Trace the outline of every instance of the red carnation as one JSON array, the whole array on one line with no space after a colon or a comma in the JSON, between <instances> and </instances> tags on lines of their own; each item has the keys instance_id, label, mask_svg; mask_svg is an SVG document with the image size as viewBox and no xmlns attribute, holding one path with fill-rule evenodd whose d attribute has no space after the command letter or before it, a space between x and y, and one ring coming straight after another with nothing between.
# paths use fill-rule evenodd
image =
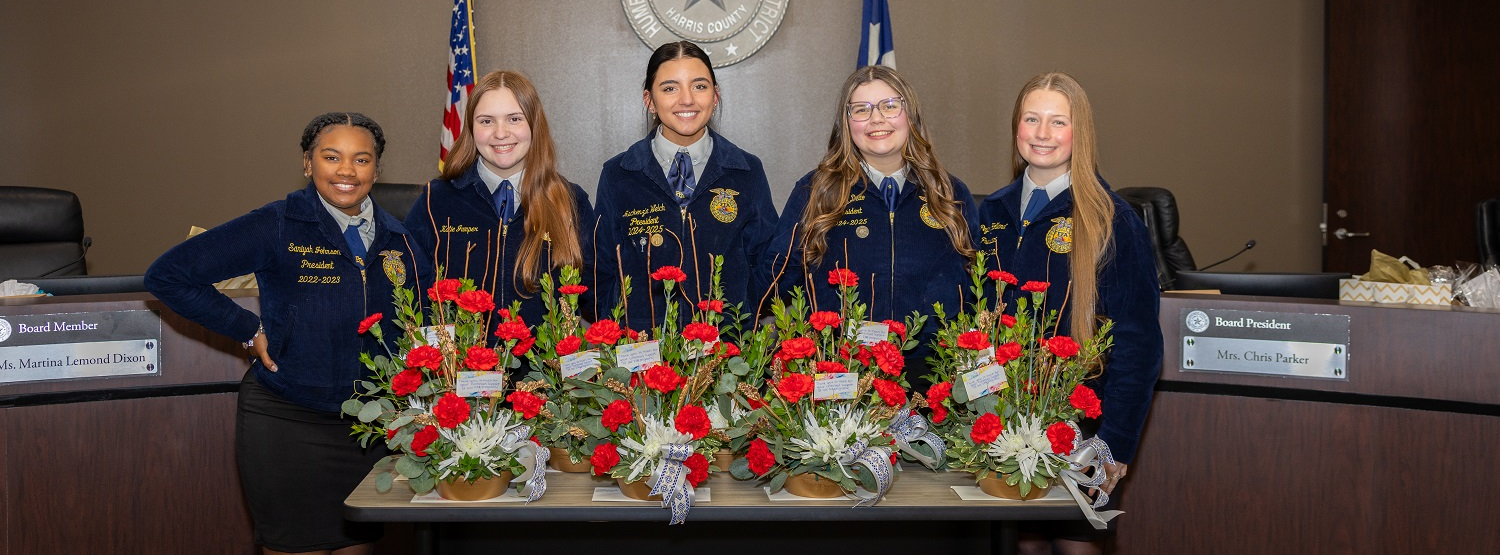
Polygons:
<instances>
[{"instance_id":1,"label":"red carnation","mask_svg":"<svg viewBox=\"0 0 1500 555\"><path fill-rule=\"evenodd\" d=\"M620 462L620 458L617 446L612 443L604 443L595 447L590 459L591 464L593 468L593 474L599 476L604 476L609 474L610 470Z\"/></svg>"},{"instance_id":2,"label":"red carnation","mask_svg":"<svg viewBox=\"0 0 1500 555\"><path fill-rule=\"evenodd\" d=\"M792 374L790 373L785 375L781 381L774 384L779 395L789 403L795 403L805 396L811 393L814 388L814 379L809 376L801 374Z\"/></svg>"},{"instance_id":3,"label":"red carnation","mask_svg":"<svg viewBox=\"0 0 1500 555\"><path fill-rule=\"evenodd\" d=\"M383 315L382 313L376 313L367 317L360 322L358 329L358 333L361 334L367 333L371 327L382 319Z\"/></svg>"},{"instance_id":4,"label":"red carnation","mask_svg":"<svg viewBox=\"0 0 1500 555\"><path fill-rule=\"evenodd\" d=\"M387 430L387 439L388 441L394 438L395 435L399 432L399 428L392 428Z\"/></svg>"},{"instance_id":5,"label":"red carnation","mask_svg":"<svg viewBox=\"0 0 1500 555\"><path fill-rule=\"evenodd\" d=\"M533 347L536 341L534 337L527 336L511 349L511 354L518 357L523 356Z\"/></svg>"},{"instance_id":6,"label":"red carnation","mask_svg":"<svg viewBox=\"0 0 1500 555\"><path fill-rule=\"evenodd\" d=\"M930 407L932 411L932 415L931 422L935 424L939 424L945 421L946 417L948 414L948 409L944 406L940 404L932 404Z\"/></svg>"},{"instance_id":7,"label":"red carnation","mask_svg":"<svg viewBox=\"0 0 1500 555\"><path fill-rule=\"evenodd\" d=\"M629 403L622 399L618 399L611 402L604 410L601 416L601 424L612 432L618 431L619 427L632 421L634 414L632 409Z\"/></svg>"},{"instance_id":8,"label":"red carnation","mask_svg":"<svg viewBox=\"0 0 1500 555\"><path fill-rule=\"evenodd\" d=\"M752 411L767 406L765 402L764 402L755 398L747 398L746 401Z\"/></svg>"},{"instance_id":9,"label":"red carnation","mask_svg":"<svg viewBox=\"0 0 1500 555\"><path fill-rule=\"evenodd\" d=\"M463 292L457 296L457 306L464 310L474 313L487 313L495 309L495 304L493 300L493 296L488 292L477 290Z\"/></svg>"},{"instance_id":10,"label":"red carnation","mask_svg":"<svg viewBox=\"0 0 1500 555\"><path fill-rule=\"evenodd\" d=\"M997 346L995 354L995 362L998 364L1004 364L1021 356L1022 352L1021 346L1016 342L1010 342Z\"/></svg>"},{"instance_id":11,"label":"red carnation","mask_svg":"<svg viewBox=\"0 0 1500 555\"><path fill-rule=\"evenodd\" d=\"M470 404L462 398L450 391L444 395L432 409L433 415L437 418L439 426L449 429L455 428L469 418L472 408Z\"/></svg>"},{"instance_id":12,"label":"red carnation","mask_svg":"<svg viewBox=\"0 0 1500 555\"><path fill-rule=\"evenodd\" d=\"M694 322L686 325L682 333L684 339L691 340L698 340L707 343L717 340L719 335L718 328L710 324L698 322Z\"/></svg>"},{"instance_id":13,"label":"red carnation","mask_svg":"<svg viewBox=\"0 0 1500 555\"><path fill-rule=\"evenodd\" d=\"M720 357L731 357L740 355L741 351L735 344L727 342L720 342L716 348L717 354Z\"/></svg>"},{"instance_id":14,"label":"red carnation","mask_svg":"<svg viewBox=\"0 0 1500 555\"><path fill-rule=\"evenodd\" d=\"M930 387L927 393L927 397L930 404L934 406L951 397L951 391L954 384L945 381L934 384Z\"/></svg>"},{"instance_id":15,"label":"red carnation","mask_svg":"<svg viewBox=\"0 0 1500 555\"><path fill-rule=\"evenodd\" d=\"M1017 321L1015 317L1011 315L1007 314L1003 314L1000 319L1001 323L1007 328L1011 328L1015 326Z\"/></svg>"},{"instance_id":16,"label":"red carnation","mask_svg":"<svg viewBox=\"0 0 1500 555\"><path fill-rule=\"evenodd\" d=\"M872 355L871 349L863 345L854 345L852 353L850 345L840 345L840 354L843 359L848 360L852 357L857 360L863 365L869 366Z\"/></svg>"},{"instance_id":17,"label":"red carnation","mask_svg":"<svg viewBox=\"0 0 1500 555\"><path fill-rule=\"evenodd\" d=\"M584 339L593 344L606 344L613 345L620 340L622 332L619 326L615 321L607 319L601 319L590 326L584 335Z\"/></svg>"},{"instance_id":18,"label":"red carnation","mask_svg":"<svg viewBox=\"0 0 1500 555\"><path fill-rule=\"evenodd\" d=\"M884 320L883 323L887 325L889 333L895 333L901 341L905 341L907 338L907 329L903 323L892 320Z\"/></svg>"},{"instance_id":19,"label":"red carnation","mask_svg":"<svg viewBox=\"0 0 1500 555\"><path fill-rule=\"evenodd\" d=\"M519 317L503 321L497 325L494 335L504 341L518 340L530 337L530 330Z\"/></svg>"},{"instance_id":20,"label":"red carnation","mask_svg":"<svg viewBox=\"0 0 1500 555\"><path fill-rule=\"evenodd\" d=\"M570 355L578 351L581 346L582 340L575 335L569 335L560 340L555 347L555 351L558 356L565 356Z\"/></svg>"},{"instance_id":21,"label":"red carnation","mask_svg":"<svg viewBox=\"0 0 1500 555\"><path fill-rule=\"evenodd\" d=\"M762 475L775 466L775 458L769 448L767 443L758 437L753 439L746 454L746 457L750 470L757 475Z\"/></svg>"},{"instance_id":22,"label":"red carnation","mask_svg":"<svg viewBox=\"0 0 1500 555\"><path fill-rule=\"evenodd\" d=\"M677 431L691 435L694 440L702 439L711 431L712 427L705 409L695 405L686 405L679 410L675 418L674 426Z\"/></svg>"},{"instance_id":23,"label":"red carnation","mask_svg":"<svg viewBox=\"0 0 1500 555\"><path fill-rule=\"evenodd\" d=\"M406 366L409 368L416 368L420 367L435 370L439 368L442 362L442 353L436 348L429 345L420 345L412 349L408 353L406 360Z\"/></svg>"},{"instance_id":24,"label":"red carnation","mask_svg":"<svg viewBox=\"0 0 1500 555\"><path fill-rule=\"evenodd\" d=\"M686 479L692 487L697 487L709 478L709 462L703 454L699 453L694 453L683 462L688 471Z\"/></svg>"},{"instance_id":25,"label":"red carnation","mask_svg":"<svg viewBox=\"0 0 1500 555\"><path fill-rule=\"evenodd\" d=\"M1077 354L1079 350L1079 344L1068 336L1056 336L1047 340L1046 345L1049 351L1059 358L1065 359L1073 356Z\"/></svg>"},{"instance_id":26,"label":"red carnation","mask_svg":"<svg viewBox=\"0 0 1500 555\"><path fill-rule=\"evenodd\" d=\"M1004 427L1002 420L994 413L985 413L978 418L974 424L970 432L971 439L977 444L987 444L993 442L999 435L1003 431Z\"/></svg>"},{"instance_id":27,"label":"red carnation","mask_svg":"<svg viewBox=\"0 0 1500 555\"><path fill-rule=\"evenodd\" d=\"M829 272L829 276L828 280L829 284L842 287L855 287L858 283L858 275L847 269L839 268Z\"/></svg>"},{"instance_id":28,"label":"red carnation","mask_svg":"<svg viewBox=\"0 0 1500 555\"><path fill-rule=\"evenodd\" d=\"M900 350L897 346L887 341L881 341L870 347L869 350L873 356L876 363L881 370L893 376L900 374L904 367L904 359Z\"/></svg>"},{"instance_id":29,"label":"red carnation","mask_svg":"<svg viewBox=\"0 0 1500 555\"><path fill-rule=\"evenodd\" d=\"M516 411L522 414L524 418L529 419L535 418L545 406L545 400L531 392L523 391L517 391L510 394L506 399L510 403Z\"/></svg>"},{"instance_id":30,"label":"red carnation","mask_svg":"<svg viewBox=\"0 0 1500 555\"><path fill-rule=\"evenodd\" d=\"M658 390L663 393L669 393L676 390L683 382L684 380L674 369L667 365L658 363L645 371L645 383L649 388Z\"/></svg>"},{"instance_id":31,"label":"red carnation","mask_svg":"<svg viewBox=\"0 0 1500 555\"><path fill-rule=\"evenodd\" d=\"M423 384L422 373L414 368L409 368L392 377L391 388L392 392L399 396L404 396L411 395Z\"/></svg>"},{"instance_id":32,"label":"red carnation","mask_svg":"<svg viewBox=\"0 0 1500 555\"><path fill-rule=\"evenodd\" d=\"M997 270L992 270L987 272L987 276L992 280L1005 282L1010 285L1016 285L1018 282L1017 278L1012 274L1008 272Z\"/></svg>"},{"instance_id":33,"label":"red carnation","mask_svg":"<svg viewBox=\"0 0 1500 555\"><path fill-rule=\"evenodd\" d=\"M1099 418L1102 414L1101 403L1095 392L1089 387L1079 384L1069 397L1069 404L1075 408L1083 411L1085 416L1089 418Z\"/></svg>"},{"instance_id":34,"label":"red carnation","mask_svg":"<svg viewBox=\"0 0 1500 555\"><path fill-rule=\"evenodd\" d=\"M431 425L428 425L414 433L411 443L411 452L417 456L427 456L426 449L440 436L437 428Z\"/></svg>"},{"instance_id":35,"label":"red carnation","mask_svg":"<svg viewBox=\"0 0 1500 555\"><path fill-rule=\"evenodd\" d=\"M588 289L586 286L575 284L565 285L558 288L558 292L565 295L577 295L585 293Z\"/></svg>"},{"instance_id":36,"label":"red carnation","mask_svg":"<svg viewBox=\"0 0 1500 555\"><path fill-rule=\"evenodd\" d=\"M684 281L688 278L683 271L677 267L673 266L663 266L649 276L657 281L669 281L680 282Z\"/></svg>"},{"instance_id":37,"label":"red carnation","mask_svg":"<svg viewBox=\"0 0 1500 555\"><path fill-rule=\"evenodd\" d=\"M436 282L428 291L429 298L435 302L441 302L458 300L461 283L458 279L445 279Z\"/></svg>"},{"instance_id":38,"label":"red carnation","mask_svg":"<svg viewBox=\"0 0 1500 555\"><path fill-rule=\"evenodd\" d=\"M713 299L709 299L698 302L697 306L700 311L707 311L716 313L720 313L723 311L724 303L722 300Z\"/></svg>"},{"instance_id":39,"label":"red carnation","mask_svg":"<svg viewBox=\"0 0 1500 555\"><path fill-rule=\"evenodd\" d=\"M849 370L844 365L836 362L824 361L818 361L816 364L816 372L821 374L836 373L845 373Z\"/></svg>"},{"instance_id":40,"label":"red carnation","mask_svg":"<svg viewBox=\"0 0 1500 555\"><path fill-rule=\"evenodd\" d=\"M465 366L473 370L485 371L490 370L498 364L499 360L498 356L493 349L491 349L476 345L469 348L466 354Z\"/></svg>"},{"instance_id":41,"label":"red carnation","mask_svg":"<svg viewBox=\"0 0 1500 555\"><path fill-rule=\"evenodd\" d=\"M907 399L905 389L896 382L884 379L876 378L873 383L874 388L884 402L889 406L900 406L905 404Z\"/></svg>"},{"instance_id":42,"label":"red carnation","mask_svg":"<svg viewBox=\"0 0 1500 555\"><path fill-rule=\"evenodd\" d=\"M1049 285L1049 282L1033 281L1029 281L1020 287L1023 291L1032 292L1045 292Z\"/></svg>"},{"instance_id":43,"label":"red carnation","mask_svg":"<svg viewBox=\"0 0 1500 555\"><path fill-rule=\"evenodd\" d=\"M639 333L635 330L627 327L622 329L622 333L632 341L635 341L639 339Z\"/></svg>"},{"instance_id":44,"label":"red carnation","mask_svg":"<svg viewBox=\"0 0 1500 555\"><path fill-rule=\"evenodd\" d=\"M838 326L842 319L837 312L827 311L820 311L812 313L809 318L809 322L815 330L821 331L826 328Z\"/></svg>"},{"instance_id":45,"label":"red carnation","mask_svg":"<svg viewBox=\"0 0 1500 555\"><path fill-rule=\"evenodd\" d=\"M811 338L801 337L795 337L783 341L780 350L776 356L782 360L787 361L805 358L812 355L816 350L816 346L814 342Z\"/></svg>"},{"instance_id":46,"label":"red carnation","mask_svg":"<svg viewBox=\"0 0 1500 555\"><path fill-rule=\"evenodd\" d=\"M1076 434L1072 428L1063 422L1055 422L1048 427L1046 431L1046 435L1051 444L1053 453L1061 455L1070 455L1073 449L1073 444Z\"/></svg>"},{"instance_id":47,"label":"red carnation","mask_svg":"<svg viewBox=\"0 0 1500 555\"><path fill-rule=\"evenodd\" d=\"M991 345L988 336L984 332L978 331L969 331L960 334L957 339L957 345L961 348L976 351L988 349Z\"/></svg>"}]
</instances>

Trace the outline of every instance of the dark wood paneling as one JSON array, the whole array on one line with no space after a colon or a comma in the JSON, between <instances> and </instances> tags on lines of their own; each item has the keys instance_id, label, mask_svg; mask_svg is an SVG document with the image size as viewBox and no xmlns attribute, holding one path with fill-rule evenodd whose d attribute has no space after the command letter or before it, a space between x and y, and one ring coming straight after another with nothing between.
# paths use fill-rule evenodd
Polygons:
<instances>
[{"instance_id":1,"label":"dark wood paneling","mask_svg":"<svg viewBox=\"0 0 1500 555\"><path fill-rule=\"evenodd\" d=\"M1123 498L1123 520L1117 544L1119 554L1194 553L1253 554L1276 553L1483 553L1500 544L1500 506L1493 502L1500 483L1490 471L1499 462L1490 438L1500 437L1500 418L1387 408L1159 392Z\"/></svg>"},{"instance_id":2,"label":"dark wood paneling","mask_svg":"<svg viewBox=\"0 0 1500 555\"><path fill-rule=\"evenodd\" d=\"M233 451L235 394L96 402L5 409L9 422L27 422L25 426L7 427L10 460L11 553L253 553L249 518L242 499Z\"/></svg>"}]
</instances>

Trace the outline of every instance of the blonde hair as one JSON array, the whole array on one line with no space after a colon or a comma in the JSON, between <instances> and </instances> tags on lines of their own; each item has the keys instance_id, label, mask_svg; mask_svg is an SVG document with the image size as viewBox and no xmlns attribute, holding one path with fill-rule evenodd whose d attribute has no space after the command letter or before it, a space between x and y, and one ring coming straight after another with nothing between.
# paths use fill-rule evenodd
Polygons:
<instances>
[{"instance_id":1,"label":"blonde hair","mask_svg":"<svg viewBox=\"0 0 1500 555\"><path fill-rule=\"evenodd\" d=\"M1070 167L1073 198L1071 272L1071 290L1068 294L1072 317L1070 325L1072 337L1080 341L1092 338L1095 332L1098 295L1098 272L1111 250L1115 206L1098 176L1097 140L1091 105L1081 85L1065 72L1047 72L1033 77L1023 87L1016 99L1011 129L1018 132L1024 99L1033 91L1046 90L1058 92L1068 98L1073 130L1073 143ZM1013 148L1012 164L1015 178L1019 178L1027 166L1019 151Z\"/></svg>"},{"instance_id":2,"label":"blonde hair","mask_svg":"<svg viewBox=\"0 0 1500 555\"><path fill-rule=\"evenodd\" d=\"M914 89L894 70L884 66L867 66L857 70L846 79L834 115L834 122L827 150L812 179L810 199L801 218L805 265L811 267L820 264L827 251L826 235L841 219L855 185L868 182L868 178L860 164L862 157L853 140L847 113L848 105L856 88L876 80L886 83L904 100L911 133L901 155L911 168L915 181L921 184L931 214L945 230L954 249L972 262L975 255L961 203L955 196L954 188L947 172L935 156L922 116L921 104Z\"/></svg>"},{"instance_id":3,"label":"blonde hair","mask_svg":"<svg viewBox=\"0 0 1500 555\"><path fill-rule=\"evenodd\" d=\"M527 205L523 228L525 233L515 264L515 274L521 278L526 291L535 292L539 288L538 281L542 271L541 262L548 249L547 245L549 238L551 267L582 266L582 253L579 241L577 204L572 187L557 171L554 140L537 91L524 75L511 71L493 71L478 80L466 104L464 129L446 158L441 178L451 181L463 175L479 158L472 127L477 104L484 94L505 88L513 92L531 130L531 145L524 159L525 173L519 190Z\"/></svg>"}]
</instances>

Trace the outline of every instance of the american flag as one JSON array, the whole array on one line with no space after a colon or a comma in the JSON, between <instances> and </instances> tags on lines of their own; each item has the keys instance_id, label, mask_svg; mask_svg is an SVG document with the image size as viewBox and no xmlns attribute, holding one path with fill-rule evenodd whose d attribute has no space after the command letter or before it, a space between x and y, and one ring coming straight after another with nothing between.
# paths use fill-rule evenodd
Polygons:
<instances>
[{"instance_id":1,"label":"american flag","mask_svg":"<svg viewBox=\"0 0 1500 555\"><path fill-rule=\"evenodd\" d=\"M462 130L464 112L467 99L475 84L474 67L472 50L473 42L473 31L471 23L471 8L468 0L455 0L453 10L447 71L448 93L443 116L443 130L441 134L439 168L441 172L444 160Z\"/></svg>"}]
</instances>

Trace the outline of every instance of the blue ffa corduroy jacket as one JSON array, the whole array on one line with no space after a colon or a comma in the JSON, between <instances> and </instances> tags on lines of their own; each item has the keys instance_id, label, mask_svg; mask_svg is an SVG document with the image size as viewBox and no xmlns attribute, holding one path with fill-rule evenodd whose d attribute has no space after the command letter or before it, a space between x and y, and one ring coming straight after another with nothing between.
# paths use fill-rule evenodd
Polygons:
<instances>
[{"instance_id":1,"label":"blue ffa corduroy jacket","mask_svg":"<svg viewBox=\"0 0 1500 555\"><path fill-rule=\"evenodd\" d=\"M817 306L824 311L838 306L837 288L828 283L828 272L837 267L847 268L859 275L859 299L868 305L867 317L875 321L888 319L902 321L914 311L931 316L934 303L941 303L949 315L960 309L968 296L968 260L954 249L947 233L929 214L921 185L910 175L897 201L894 218L875 184L864 182L854 185L842 219L826 236L827 251L817 268L804 268L800 221L810 199L813 171L799 180L788 201L767 254L769 271L780 274L777 284L783 297L798 285L815 293ZM930 320L919 336L919 347L907 354L906 376L919 387L937 323ZM965 183L950 174L955 198L962 203L962 214L972 237L978 236L976 207Z\"/></svg>"},{"instance_id":2,"label":"blue ffa corduroy jacket","mask_svg":"<svg viewBox=\"0 0 1500 555\"><path fill-rule=\"evenodd\" d=\"M393 285L413 288L418 283L431 284L431 260L415 252L403 225L379 207L374 208L375 237L366 255L367 270L360 271L338 227L310 183L306 188L196 236L170 249L153 263L144 277L148 289L172 310L214 332L241 341L251 339L262 324L269 341L268 352L280 371L270 373L256 357L251 364L258 383L287 401L316 410L335 412L355 391L355 382L368 374L359 357L359 353L384 354L371 335L356 333L363 317L382 312L384 322L394 322ZM259 283L261 316L240 307L213 287L215 282L254 272ZM385 335L393 341L396 334Z\"/></svg>"},{"instance_id":3,"label":"blue ffa corduroy jacket","mask_svg":"<svg viewBox=\"0 0 1500 555\"><path fill-rule=\"evenodd\" d=\"M503 234L487 187L479 176L478 167L481 162L477 161L456 180L433 179L424 189L404 221L418 249L428 254L428 261L445 268L445 278L471 278L477 287L494 294L497 310L507 308L516 300L521 300L521 315L528 326L541 323L545 311L539 292L528 291L514 269L525 234L524 229L525 214L533 204L522 198L519 209ZM580 270L586 284L593 290L588 269L592 252L589 245L589 233L592 229L590 204L588 194L576 185L570 183L574 197L580 248L584 259ZM589 307L592 295L586 294L580 300ZM541 267L549 267L544 258Z\"/></svg>"},{"instance_id":4,"label":"blue ffa corduroy jacket","mask_svg":"<svg viewBox=\"0 0 1500 555\"><path fill-rule=\"evenodd\" d=\"M713 150L696 183L695 194L686 208L680 208L659 162L653 157L650 135L605 163L599 181L595 213L596 231L595 237L600 318L607 318L619 299L619 277L621 270L632 281L626 323L637 330L660 324L666 310L662 283L651 280L649 274L662 266L679 266L688 277L679 289L693 304L707 296L712 255L724 256L721 284L726 304L743 303L745 312L754 312L768 285L754 264L760 261L775 225L776 214L761 161L712 131ZM685 298L677 297L686 314Z\"/></svg>"},{"instance_id":5,"label":"blue ffa corduroy jacket","mask_svg":"<svg viewBox=\"0 0 1500 555\"><path fill-rule=\"evenodd\" d=\"M1159 288L1152 247L1143 223L1131 206L1110 190L1107 182L1104 186L1114 204L1113 247L1099 271L1097 313L1113 320L1114 345L1107 355L1104 373L1090 384L1099 394L1103 411L1097 435L1109 445L1115 459L1127 464L1134 458L1162 362L1163 342L1159 319ZM1047 293L1048 310L1063 306L1070 273L1070 256L1053 252L1047 244L1047 235L1058 220L1072 216L1072 188L1050 201L1030 226L1020 226L1022 183L1021 178L989 196L981 204L981 248L997 255L1000 268L1014 274L1021 281L1050 281ZM1013 312L1019 287L1005 288L1006 312ZM1070 307L1064 306L1060 315L1059 332L1070 329Z\"/></svg>"}]
</instances>

